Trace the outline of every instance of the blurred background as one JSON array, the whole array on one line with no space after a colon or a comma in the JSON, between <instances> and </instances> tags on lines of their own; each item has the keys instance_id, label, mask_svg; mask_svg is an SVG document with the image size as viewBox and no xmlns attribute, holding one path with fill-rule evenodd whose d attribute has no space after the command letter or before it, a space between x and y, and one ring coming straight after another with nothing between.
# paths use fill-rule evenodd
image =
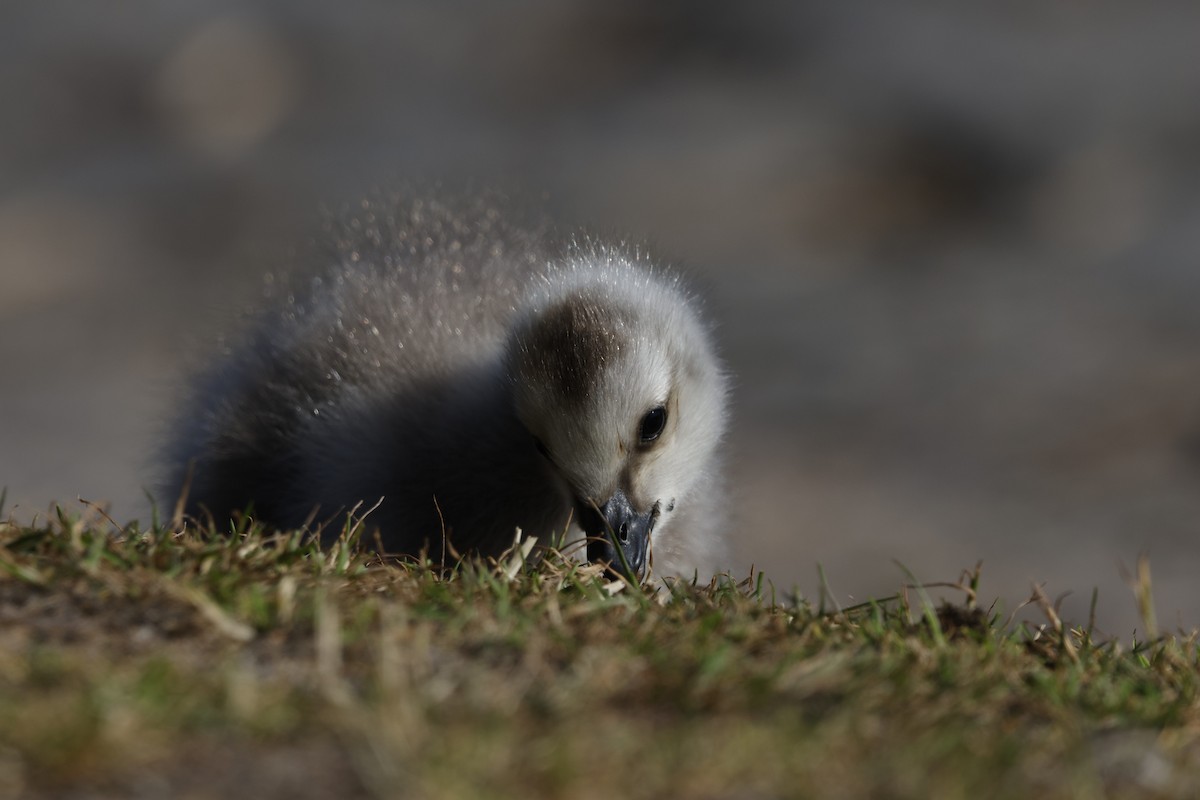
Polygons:
<instances>
[{"instance_id":1,"label":"blurred background","mask_svg":"<svg viewBox=\"0 0 1200 800\"><path fill-rule=\"evenodd\" d=\"M1040 581L1051 598L1070 589L1064 615L1086 621L1092 588L1100 587L1099 620L1106 632L1127 635L1140 623L1117 564L1149 553L1160 623L1190 628L1200 624L1200 76L1195 55L1200 5L1182 3L1093 8L1031 0L987 8L964 4L553 0L422 2L42 1L0 4L0 485L8 486L8 511L24 521L57 503L82 512L77 497L108 502L117 520L148 516L143 488L156 482L151 460L190 354L206 351L289 246L306 241L317 207L405 176L511 178L545 191L563 218L630 234L692 273L708 298L737 387L731 446L735 572L756 564L780 585L816 597L818 562L841 603L892 593L904 579L896 558L923 580L950 580L982 559L982 594L1015 605Z\"/></svg>"}]
</instances>

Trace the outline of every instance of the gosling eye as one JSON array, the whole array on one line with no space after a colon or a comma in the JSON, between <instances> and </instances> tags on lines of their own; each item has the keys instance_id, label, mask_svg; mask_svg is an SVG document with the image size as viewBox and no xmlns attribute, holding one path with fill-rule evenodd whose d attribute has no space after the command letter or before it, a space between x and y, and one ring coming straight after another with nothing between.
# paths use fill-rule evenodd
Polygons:
<instances>
[{"instance_id":1,"label":"gosling eye","mask_svg":"<svg viewBox=\"0 0 1200 800\"><path fill-rule=\"evenodd\" d=\"M639 435L641 444L648 444L658 439L664 430L667 419L666 409L662 406L656 406L646 413L641 422Z\"/></svg>"},{"instance_id":2,"label":"gosling eye","mask_svg":"<svg viewBox=\"0 0 1200 800\"><path fill-rule=\"evenodd\" d=\"M534 441L536 449L543 457L552 462L553 460L548 448L540 438L535 437Z\"/></svg>"}]
</instances>

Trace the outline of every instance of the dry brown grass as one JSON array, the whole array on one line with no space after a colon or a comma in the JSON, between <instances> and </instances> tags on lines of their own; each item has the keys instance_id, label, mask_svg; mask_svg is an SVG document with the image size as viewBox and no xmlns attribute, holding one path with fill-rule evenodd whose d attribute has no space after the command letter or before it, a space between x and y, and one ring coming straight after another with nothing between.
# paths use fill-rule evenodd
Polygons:
<instances>
[{"instance_id":1,"label":"dry brown grass","mask_svg":"<svg viewBox=\"0 0 1200 800\"><path fill-rule=\"evenodd\" d=\"M306 534L127 528L64 518L36 527L0 526L0 797L513 797L1097 797L1191 797L1200 793L1200 655L1195 634L1134 642L1100 641L1062 621L1042 596L1046 626L1012 625L977 605L978 571L956 584L961 603L939 608L911 585L891 600L831 611L775 596L763 577L654 591L605 580L598 571L551 553L536 564L517 551L496 563L469 562L447 572L428 564L387 562L360 549L352 531L325 549Z\"/></svg>"}]
</instances>

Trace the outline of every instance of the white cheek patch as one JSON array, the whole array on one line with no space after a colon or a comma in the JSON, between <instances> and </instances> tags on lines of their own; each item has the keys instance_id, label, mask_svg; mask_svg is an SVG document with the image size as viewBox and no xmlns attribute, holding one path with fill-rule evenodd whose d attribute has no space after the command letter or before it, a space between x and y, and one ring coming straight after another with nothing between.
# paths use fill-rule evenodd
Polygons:
<instances>
[{"instance_id":1,"label":"white cheek patch","mask_svg":"<svg viewBox=\"0 0 1200 800\"><path fill-rule=\"evenodd\" d=\"M677 474L679 467L668 458L669 454L665 448L669 447L669 442L662 442L658 447L654 447L645 452L635 454L633 464L627 475L626 492L635 508L641 511L649 510L653 505L658 504L660 513L666 512L672 498L677 496Z\"/></svg>"}]
</instances>

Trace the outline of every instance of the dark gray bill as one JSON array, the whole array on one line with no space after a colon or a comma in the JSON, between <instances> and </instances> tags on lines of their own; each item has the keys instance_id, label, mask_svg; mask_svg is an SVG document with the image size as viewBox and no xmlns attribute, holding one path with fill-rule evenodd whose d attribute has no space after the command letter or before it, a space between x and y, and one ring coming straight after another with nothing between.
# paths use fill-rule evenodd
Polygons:
<instances>
[{"instance_id":1,"label":"dark gray bill","mask_svg":"<svg viewBox=\"0 0 1200 800\"><path fill-rule=\"evenodd\" d=\"M588 537L587 555L589 562L606 562L614 570L637 582L645 574L648 558L650 537L657 515L654 508L643 514L636 513L623 492L619 489L607 502L597 508L594 504L583 501L577 502L581 525Z\"/></svg>"}]
</instances>

